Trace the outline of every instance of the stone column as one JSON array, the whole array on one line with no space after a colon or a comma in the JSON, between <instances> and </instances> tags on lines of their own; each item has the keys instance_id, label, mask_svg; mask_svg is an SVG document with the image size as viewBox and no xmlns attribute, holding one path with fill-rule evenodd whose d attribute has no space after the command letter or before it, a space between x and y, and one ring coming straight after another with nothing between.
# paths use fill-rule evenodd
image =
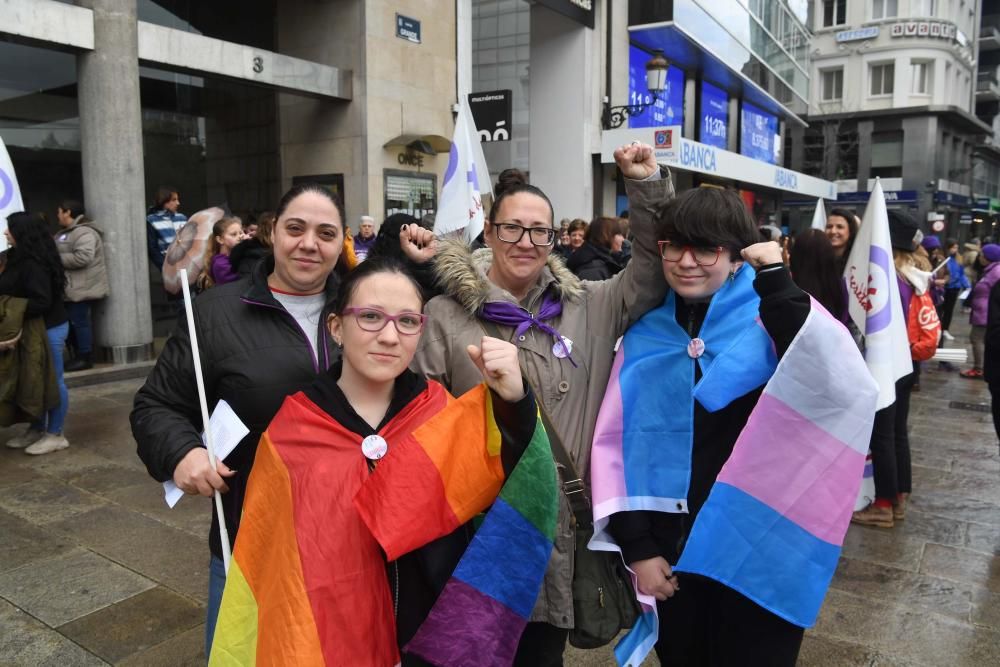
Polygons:
<instances>
[{"instance_id":1,"label":"stone column","mask_svg":"<svg viewBox=\"0 0 1000 667\"><path fill-rule=\"evenodd\" d=\"M105 253L110 283L110 295L95 308L95 341L102 357L115 363L125 363L149 359L152 354L152 330L146 245L144 174L138 60L136 0L81 0L80 4L93 10L95 49L78 56L78 79L83 185L85 206L104 234Z\"/></svg>"}]
</instances>

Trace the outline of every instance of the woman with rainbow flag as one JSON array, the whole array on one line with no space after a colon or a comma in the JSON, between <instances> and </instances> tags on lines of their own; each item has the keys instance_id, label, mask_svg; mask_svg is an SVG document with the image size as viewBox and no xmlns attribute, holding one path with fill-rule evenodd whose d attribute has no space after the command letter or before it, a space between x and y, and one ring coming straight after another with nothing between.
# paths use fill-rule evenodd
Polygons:
<instances>
[{"instance_id":1,"label":"woman with rainbow flag","mask_svg":"<svg viewBox=\"0 0 1000 667\"><path fill-rule=\"evenodd\" d=\"M381 257L364 262L345 278L327 321L328 333L342 350L340 361L306 390L288 397L261 438L250 478L232 564L229 570L210 659L212 665L281 664L384 666L405 665L509 665L540 589L553 544L558 506L556 473L545 431L537 421L535 400L521 377L515 345L486 336L466 350L484 382L456 400L440 385L408 370L426 320L420 286L396 259ZM428 543L457 530L490 507L473 539Z\"/></svg>"},{"instance_id":2,"label":"woman with rainbow flag","mask_svg":"<svg viewBox=\"0 0 1000 667\"><path fill-rule=\"evenodd\" d=\"M846 328L793 283L776 242L760 243L755 223L737 193L714 187L687 191L663 208L656 221L662 270L670 289L665 302L631 327L620 342L609 385L597 420L591 466L595 527L591 549L619 551L632 572L643 616L615 650L620 665L638 665L654 647L663 665L795 665L804 629L814 622L834 570L860 484L878 390Z\"/></svg>"}]
</instances>

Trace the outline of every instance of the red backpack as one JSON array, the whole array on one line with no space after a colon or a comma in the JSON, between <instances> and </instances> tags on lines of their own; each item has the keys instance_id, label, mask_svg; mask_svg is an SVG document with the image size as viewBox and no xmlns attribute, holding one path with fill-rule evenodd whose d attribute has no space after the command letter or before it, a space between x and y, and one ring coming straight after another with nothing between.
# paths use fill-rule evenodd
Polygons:
<instances>
[{"instance_id":1,"label":"red backpack","mask_svg":"<svg viewBox=\"0 0 1000 667\"><path fill-rule=\"evenodd\" d=\"M914 361L925 361L931 359L936 352L941 335L942 327L929 290L920 295L914 290L909 306L907 328L907 332L910 345L911 357Z\"/></svg>"}]
</instances>

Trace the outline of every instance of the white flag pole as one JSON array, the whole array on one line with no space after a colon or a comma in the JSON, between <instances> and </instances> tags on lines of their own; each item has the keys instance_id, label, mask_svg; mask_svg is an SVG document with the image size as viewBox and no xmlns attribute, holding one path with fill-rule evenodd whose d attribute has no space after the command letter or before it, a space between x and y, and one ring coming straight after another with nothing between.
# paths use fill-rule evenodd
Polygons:
<instances>
[{"instance_id":1,"label":"white flag pole","mask_svg":"<svg viewBox=\"0 0 1000 667\"><path fill-rule=\"evenodd\" d=\"M214 471L217 467L214 444L201 365L200 354L193 313L192 302L186 269L180 269L180 277L193 359L200 407L205 433L206 446L209 463ZM221 494L217 488L214 492L215 509L218 516L221 545L225 569L228 574L231 558L230 543L222 505Z\"/></svg>"}]
</instances>

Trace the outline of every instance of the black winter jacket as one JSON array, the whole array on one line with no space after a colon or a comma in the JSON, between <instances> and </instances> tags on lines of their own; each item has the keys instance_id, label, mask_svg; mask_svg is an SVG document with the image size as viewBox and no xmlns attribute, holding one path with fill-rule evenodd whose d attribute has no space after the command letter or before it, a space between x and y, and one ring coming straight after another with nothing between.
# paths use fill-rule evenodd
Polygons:
<instances>
[{"instance_id":1,"label":"black winter jacket","mask_svg":"<svg viewBox=\"0 0 1000 667\"><path fill-rule=\"evenodd\" d=\"M569 269L582 280L589 280L600 281L609 279L623 269L624 265L615 260L608 249L587 242L568 257L566 264Z\"/></svg>"},{"instance_id":2,"label":"black winter jacket","mask_svg":"<svg viewBox=\"0 0 1000 667\"><path fill-rule=\"evenodd\" d=\"M230 263L234 271L236 271L241 278L249 277L259 262L272 254L270 247L266 246L256 238L242 241L234 247L230 255Z\"/></svg>"},{"instance_id":3,"label":"black winter jacket","mask_svg":"<svg viewBox=\"0 0 1000 667\"><path fill-rule=\"evenodd\" d=\"M988 298L988 307L987 324L985 337L983 370L985 380L992 385L1000 383L1000 280L991 289Z\"/></svg>"},{"instance_id":4,"label":"black winter jacket","mask_svg":"<svg viewBox=\"0 0 1000 667\"><path fill-rule=\"evenodd\" d=\"M16 247L7 251L7 259L5 268L0 274L0 294L28 299L28 303L25 313L25 319L40 317L44 318L45 328L50 329L68 321L64 303L64 288L55 293L49 271L33 257L22 255Z\"/></svg>"},{"instance_id":5,"label":"black winter jacket","mask_svg":"<svg viewBox=\"0 0 1000 667\"><path fill-rule=\"evenodd\" d=\"M319 357L294 319L273 296L266 282L274 264L271 257L257 264L250 278L215 287L201 294L193 304L209 411L224 398L251 431L224 462L237 473L226 481L230 492L221 495L231 542L235 540L246 487L259 439L287 396L308 387L340 356L325 328L325 312L318 323L323 348ZM161 482L172 479L175 467L190 450L201 445L202 424L191 347L186 322L183 316L142 388L136 394L130 420L139 455L152 477ZM213 554L222 557L216 516L214 512L209 544ZM325 287L328 302L335 296L339 282L332 274Z\"/></svg>"},{"instance_id":6,"label":"black winter jacket","mask_svg":"<svg viewBox=\"0 0 1000 667\"><path fill-rule=\"evenodd\" d=\"M736 441L763 391L763 385L734 400L717 412L711 413L695 400L691 481L688 493L689 514L673 514L649 511L634 511L615 514L610 518L609 529L621 547L626 564L662 555L672 565L678 560L695 519L705 501L722 467L731 454ZM810 310L810 297L795 285L785 267L756 276L754 287L761 299L759 310L763 325L774 342L777 355L781 357L805 322ZM696 337L707 312L708 303L688 304L677 298L676 320L692 337ZM701 378L696 365L696 380Z\"/></svg>"}]
</instances>

